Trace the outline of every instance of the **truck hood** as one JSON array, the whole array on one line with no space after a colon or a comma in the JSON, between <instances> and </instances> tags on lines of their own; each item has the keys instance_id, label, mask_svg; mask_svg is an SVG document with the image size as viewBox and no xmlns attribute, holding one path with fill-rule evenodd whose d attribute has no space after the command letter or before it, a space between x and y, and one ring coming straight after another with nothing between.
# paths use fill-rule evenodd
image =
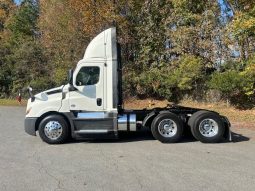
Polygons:
<instances>
[{"instance_id":1,"label":"truck hood","mask_svg":"<svg viewBox=\"0 0 255 191\"><path fill-rule=\"evenodd\" d=\"M59 97L60 101L62 97L61 95L62 91L62 90L64 86L63 84L62 86L61 86L47 90L46 90L35 95L35 101L37 100L46 101L51 98L57 99L55 98L58 97Z\"/></svg>"},{"instance_id":2,"label":"truck hood","mask_svg":"<svg viewBox=\"0 0 255 191\"><path fill-rule=\"evenodd\" d=\"M57 111L61 108L62 100L62 90L64 87L65 86L61 86L59 87L53 88L39 93L34 96L34 100L32 103L31 98L28 100L27 107L27 111L29 111L31 111L29 113L27 112L27 117L39 117L44 113L51 111Z\"/></svg>"},{"instance_id":3,"label":"truck hood","mask_svg":"<svg viewBox=\"0 0 255 191\"><path fill-rule=\"evenodd\" d=\"M62 86L54 88L44 91L44 93L46 93L48 95L56 94L57 93L61 93L64 86L63 84Z\"/></svg>"}]
</instances>

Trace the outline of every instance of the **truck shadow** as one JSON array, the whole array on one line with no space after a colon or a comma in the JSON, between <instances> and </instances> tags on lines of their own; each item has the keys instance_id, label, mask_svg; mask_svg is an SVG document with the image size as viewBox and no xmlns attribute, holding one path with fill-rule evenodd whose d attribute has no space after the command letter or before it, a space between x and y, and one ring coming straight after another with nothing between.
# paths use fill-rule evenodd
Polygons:
<instances>
[{"instance_id":1,"label":"truck shadow","mask_svg":"<svg viewBox=\"0 0 255 191\"><path fill-rule=\"evenodd\" d=\"M83 142L85 143L89 142L94 143L121 143L130 142L149 141L156 141L149 130L142 130L144 131L134 132L120 132L119 135L119 139L104 139L84 140L72 140L68 143L79 143ZM230 142L227 140L226 139L221 142L220 143L220 144L229 143L236 143L241 142L248 141L251 139L250 138L238 133L232 132L232 141ZM184 136L182 137L181 141L176 144L194 142L199 142L192 136L191 132L187 131L188 132L184 132Z\"/></svg>"},{"instance_id":2,"label":"truck shadow","mask_svg":"<svg viewBox=\"0 0 255 191\"><path fill-rule=\"evenodd\" d=\"M248 141L250 140L250 138L245 136L244 135L233 132L232 133L232 142L234 143Z\"/></svg>"},{"instance_id":3,"label":"truck shadow","mask_svg":"<svg viewBox=\"0 0 255 191\"><path fill-rule=\"evenodd\" d=\"M155 140L150 131L144 131L140 132L126 132L120 135L119 137L120 139L116 141L118 142L131 142L138 141ZM225 139L219 143L235 143L249 141L250 139L250 138L238 133L233 132L231 133L232 137L232 141L229 141ZM190 131L185 131L183 136L181 140L177 143L197 142L197 141L193 136Z\"/></svg>"}]
</instances>

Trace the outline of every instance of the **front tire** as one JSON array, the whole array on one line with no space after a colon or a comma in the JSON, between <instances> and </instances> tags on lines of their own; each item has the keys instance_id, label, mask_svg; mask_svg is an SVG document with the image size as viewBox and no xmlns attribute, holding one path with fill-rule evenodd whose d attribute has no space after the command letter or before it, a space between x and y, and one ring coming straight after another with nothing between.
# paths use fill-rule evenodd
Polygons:
<instances>
[{"instance_id":1,"label":"front tire","mask_svg":"<svg viewBox=\"0 0 255 191\"><path fill-rule=\"evenodd\" d=\"M178 117L178 116L174 114L169 112L170 113L162 113L155 117L152 123L151 128L152 133L155 139L156 139L164 143L173 143L179 141L183 133L183 126L182 122Z\"/></svg>"},{"instance_id":2,"label":"front tire","mask_svg":"<svg viewBox=\"0 0 255 191\"><path fill-rule=\"evenodd\" d=\"M39 134L42 140L47 143L50 144L60 144L66 142L69 137L69 128L68 124L64 118L65 117L63 117L59 115L50 115L46 117L40 122L38 130L39 130Z\"/></svg>"},{"instance_id":3,"label":"front tire","mask_svg":"<svg viewBox=\"0 0 255 191\"><path fill-rule=\"evenodd\" d=\"M222 120L218 114L210 111L206 111L202 110L193 114L189 120L188 123L191 129L192 135L198 140L204 143L215 143L220 142L223 137L223 136L225 129L224 124Z\"/></svg>"}]
</instances>

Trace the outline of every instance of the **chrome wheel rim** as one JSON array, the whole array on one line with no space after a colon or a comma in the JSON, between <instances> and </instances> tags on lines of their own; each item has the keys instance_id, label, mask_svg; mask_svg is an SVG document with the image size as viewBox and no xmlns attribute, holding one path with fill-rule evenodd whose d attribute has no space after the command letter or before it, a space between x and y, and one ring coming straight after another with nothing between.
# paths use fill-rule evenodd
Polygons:
<instances>
[{"instance_id":1,"label":"chrome wheel rim","mask_svg":"<svg viewBox=\"0 0 255 191\"><path fill-rule=\"evenodd\" d=\"M50 121L45 125L44 130L44 132L46 136L47 137L52 140L56 140L57 139L62 135L63 129L61 124L57 121Z\"/></svg>"},{"instance_id":2,"label":"chrome wheel rim","mask_svg":"<svg viewBox=\"0 0 255 191\"><path fill-rule=\"evenodd\" d=\"M212 137L218 134L218 129L219 131L218 125L216 121L212 119L205 119L201 121L199 125L199 130L202 136L203 135L205 137Z\"/></svg>"},{"instance_id":3,"label":"chrome wheel rim","mask_svg":"<svg viewBox=\"0 0 255 191\"><path fill-rule=\"evenodd\" d=\"M173 120L169 119L165 119L161 121L158 126L158 130L161 136L162 135L164 137L173 137L177 132L177 125Z\"/></svg>"}]
</instances>

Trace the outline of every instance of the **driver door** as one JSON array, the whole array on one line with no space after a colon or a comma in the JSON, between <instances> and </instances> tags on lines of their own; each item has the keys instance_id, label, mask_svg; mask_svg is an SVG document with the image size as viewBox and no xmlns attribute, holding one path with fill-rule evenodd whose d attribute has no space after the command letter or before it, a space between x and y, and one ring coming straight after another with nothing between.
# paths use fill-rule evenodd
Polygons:
<instances>
[{"instance_id":1,"label":"driver door","mask_svg":"<svg viewBox=\"0 0 255 191\"><path fill-rule=\"evenodd\" d=\"M80 66L77 67L74 73L73 78L73 85L76 89L72 91L69 91L69 102L70 110L73 111L103 111L104 107L104 90L103 86L104 76L104 64L102 63L100 64L96 63L86 63L86 65Z\"/></svg>"}]
</instances>

